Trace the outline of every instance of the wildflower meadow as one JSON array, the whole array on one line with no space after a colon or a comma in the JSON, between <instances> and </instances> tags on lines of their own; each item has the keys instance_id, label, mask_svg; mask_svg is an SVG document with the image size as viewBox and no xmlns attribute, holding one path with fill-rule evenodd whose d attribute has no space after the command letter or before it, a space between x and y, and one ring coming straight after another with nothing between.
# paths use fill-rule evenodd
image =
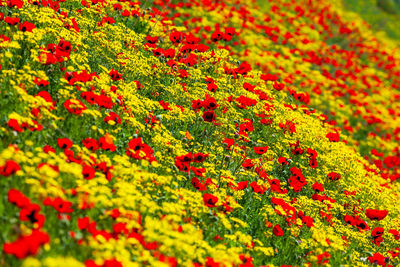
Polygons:
<instances>
[{"instance_id":1,"label":"wildflower meadow","mask_svg":"<svg viewBox=\"0 0 400 267\"><path fill-rule=\"evenodd\" d=\"M312 266L400 266L400 41L376 30L358 14L343 6L342 1L316 0L0 0L0 266L49 267L191 266L195 267Z\"/></svg>"}]
</instances>

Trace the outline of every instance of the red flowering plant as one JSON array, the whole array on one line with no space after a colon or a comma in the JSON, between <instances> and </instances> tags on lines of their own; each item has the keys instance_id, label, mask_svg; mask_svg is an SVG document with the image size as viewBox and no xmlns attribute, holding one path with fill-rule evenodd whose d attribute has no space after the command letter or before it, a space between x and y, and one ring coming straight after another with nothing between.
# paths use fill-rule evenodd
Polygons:
<instances>
[{"instance_id":1,"label":"red flowering plant","mask_svg":"<svg viewBox=\"0 0 400 267\"><path fill-rule=\"evenodd\" d=\"M103 0L61 1L0 0L0 190L6 201L0 205L2 238L0 263L10 265L127 266L131 265L208 266L300 266L376 264L393 267L400 263L398 245L399 233L397 201L400 160L400 130L399 119L400 58L395 49L397 41L389 42L334 1L285 0L263 1L107 1Z\"/></svg>"}]
</instances>

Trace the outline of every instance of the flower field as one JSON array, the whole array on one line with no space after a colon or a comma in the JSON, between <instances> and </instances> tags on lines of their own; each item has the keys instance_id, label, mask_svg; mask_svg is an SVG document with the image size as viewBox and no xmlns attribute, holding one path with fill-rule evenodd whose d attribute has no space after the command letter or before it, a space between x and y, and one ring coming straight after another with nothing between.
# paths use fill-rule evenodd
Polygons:
<instances>
[{"instance_id":1,"label":"flower field","mask_svg":"<svg viewBox=\"0 0 400 267\"><path fill-rule=\"evenodd\" d=\"M0 0L0 266L96 267L141 266L373 266L399 266L400 245L400 59L399 43L374 30L357 15L346 10L339 1L319 0L144 0L140 1L110 0Z\"/></svg>"}]
</instances>

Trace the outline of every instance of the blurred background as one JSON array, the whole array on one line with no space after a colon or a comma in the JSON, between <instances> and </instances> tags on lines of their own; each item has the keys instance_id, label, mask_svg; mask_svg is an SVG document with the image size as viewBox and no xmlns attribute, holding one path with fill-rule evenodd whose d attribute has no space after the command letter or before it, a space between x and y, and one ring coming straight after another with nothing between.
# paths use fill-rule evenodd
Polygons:
<instances>
[{"instance_id":1,"label":"blurred background","mask_svg":"<svg viewBox=\"0 0 400 267\"><path fill-rule=\"evenodd\" d=\"M385 31L388 36L394 39L400 40L400 0L342 0L344 7L351 11L358 13L365 21L369 23L374 30L379 31Z\"/></svg>"}]
</instances>

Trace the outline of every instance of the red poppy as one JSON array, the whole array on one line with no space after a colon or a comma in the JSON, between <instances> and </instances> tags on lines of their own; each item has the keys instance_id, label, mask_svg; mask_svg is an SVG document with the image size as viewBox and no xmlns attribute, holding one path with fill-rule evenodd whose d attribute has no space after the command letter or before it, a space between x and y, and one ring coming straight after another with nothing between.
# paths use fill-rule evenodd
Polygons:
<instances>
[{"instance_id":1,"label":"red poppy","mask_svg":"<svg viewBox=\"0 0 400 267\"><path fill-rule=\"evenodd\" d=\"M56 64L58 61L57 57L52 54L53 53L41 51L38 58L40 63L46 65Z\"/></svg>"},{"instance_id":2,"label":"red poppy","mask_svg":"<svg viewBox=\"0 0 400 267\"><path fill-rule=\"evenodd\" d=\"M156 37L147 36L146 39L149 43L154 44L156 44L158 42L159 38L160 37L154 36Z\"/></svg>"},{"instance_id":3,"label":"red poppy","mask_svg":"<svg viewBox=\"0 0 400 267\"><path fill-rule=\"evenodd\" d=\"M278 161L281 165L288 165L289 163L288 159L284 157L280 157L279 156Z\"/></svg>"},{"instance_id":4,"label":"red poppy","mask_svg":"<svg viewBox=\"0 0 400 267\"><path fill-rule=\"evenodd\" d=\"M16 17L12 18L11 17L7 17L3 20L8 24L11 25L15 25L19 23L20 21L20 19Z\"/></svg>"},{"instance_id":5,"label":"red poppy","mask_svg":"<svg viewBox=\"0 0 400 267\"><path fill-rule=\"evenodd\" d=\"M260 80L261 79L265 81L276 81L280 78L278 76L271 74L263 74L260 76Z\"/></svg>"},{"instance_id":6,"label":"red poppy","mask_svg":"<svg viewBox=\"0 0 400 267\"><path fill-rule=\"evenodd\" d=\"M243 123L239 125L239 135L243 135L247 136L247 134L246 133L254 131L253 121L251 119L245 118Z\"/></svg>"},{"instance_id":7,"label":"red poppy","mask_svg":"<svg viewBox=\"0 0 400 267\"><path fill-rule=\"evenodd\" d=\"M324 265L329 263L329 258L330 260L331 256L328 252L323 252L325 253L320 254L317 256L318 264L320 265Z\"/></svg>"},{"instance_id":8,"label":"red poppy","mask_svg":"<svg viewBox=\"0 0 400 267\"><path fill-rule=\"evenodd\" d=\"M95 104L96 102L96 94L91 91L86 91L88 92L83 92L81 93L81 97L91 104Z\"/></svg>"},{"instance_id":9,"label":"red poppy","mask_svg":"<svg viewBox=\"0 0 400 267\"><path fill-rule=\"evenodd\" d=\"M190 67L195 65L196 63L197 65L198 57L198 56L192 53L190 53L190 54L180 60L180 62L185 64L186 66Z\"/></svg>"},{"instance_id":10,"label":"red poppy","mask_svg":"<svg viewBox=\"0 0 400 267\"><path fill-rule=\"evenodd\" d=\"M201 183L197 177L193 177L192 179L192 183L193 187L200 191L204 191L208 189L207 188L204 184Z\"/></svg>"},{"instance_id":11,"label":"red poppy","mask_svg":"<svg viewBox=\"0 0 400 267\"><path fill-rule=\"evenodd\" d=\"M375 243L378 247L380 244L383 240L382 235L383 237L384 232L384 228L380 227L377 227L372 230L371 235L373 239L373 243Z\"/></svg>"},{"instance_id":12,"label":"red poppy","mask_svg":"<svg viewBox=\"0 0 400 267\"><path fill-rule=\"evenodd\" d=\"M281 186L280 181L277 179L272 179L268 181L270 182L269 183L271 187L271 191L274 192L276 192L282 194L286 194L288 191L286 189L282 189Z\"/></svg>"},{"instance_id":13,"label":"red poppy","mask_svg":"<svg viewBox=\"0 0 400 267\"><path fill-rule=\"evenodd\" d=\"M26 197L23 193L16 189L10 189L8 192L8 201L13 204L22 209L30 205L31 203L30 199Z\"/></svg>"},{"instance_id":14,"label":"red poppy","mask_svg":"<svg viewBox=\"0 0 400 267\"><path fill-rule=\"evenodd\" d=\"M292 167L290 170L292 174L289 179L289 183L295 192L298 192L302 190L303 186L304 186L308 183L307 182L300 169L296 167Z\"/></svg>"},{"instance_id":15,"label":"red poppy","mask_svg":"<svg viewBox=\"0 0 400 267\"><path fill-rule=\"evenodd\" d=\"M129 10L125 9L121 12L121 14L123 17L127 17L131 16L131 12Z\"/></svg>"},{"instance_id":16,"label":"red poppy","mask_svg":"<svg viewBox=\"0 0 400 267\"><path fill-rule=\"evenodd\" d=\"M186 43L189 44L193 44L191 45L197 44L199 43L201 39L197 37L196 37L191 33L189 32L186 37Z\"/></svg>"},{"instance_id":17,"label":"red poppy","mask_svg":"<svg viewBox=\"0 0 400 267\"><path fill-rule=\"evenodd\" d=\"M113 152L116 150L116 146L113 143L113 139L107 135L106 136L100 137L98 141L98 144L101 149Z\"/></svg>"},{"instance_id":18,"label":"red poppy","mask_svg":"<svg viewBox=\"0 0 400 267\"><path fill-rule=\"evenodd\" d=\"M310 95L307 93L297 93L299 94L295 94L295 98L299 101L305 103L307 106L310 102Z\"/></svg>"},{"instance_id":19,"label":"red poppy","mask_svg":"<svg viewBox=\"0 0 400 267\"><path fill-rule=\"evenodd\" d=\"M114 20L111 16L110 18L107 14L107 16L102 18L102 20L97 24L100 26L104 25L106 23L110 24L114 24L115 22L115 18Z\"/></svg>"},{"instance_id":20,"label":"red poppy","mask_svg":"<svg viewBox=\"0 0 400 267\"><path fill-rule=\"evenodd\" d=\"M172 43L177 44L182 43L185 38L185 34L181 32L176 31L172 31L170 34L169 39Z\"/></svg>"},{"instance_id":21,"label":"red poppy","mask_svg":"<svg viewBox=\"0 0 400 267\"><path fill-rule=\"evenodd\" d=\"M95 95L95 102L101 107L108 109L112 109L113 105L112 98L108 96L101 94L103 95Z\"/></svg>"},{"instance_id":22,"label":"red poppy","mask_svg":"<svg viewBox=\"0 0 400 267\"><path fill-rule=\"evenodd\" d=\"M4 243L3 247L3 251L7 254L11 254L18 258L18 259L22 259L30 255L36 255L38 251L39 247L49 242L50 238L48 234L39 230L34 229L30 235L26 236L20 236L16 241L9 243Z\"/></svg>"},{"instance_id":23,"label":"red poppy","mask_svg":"<svg viewBox=\"0 0 400 267\"><path fill-rule=\"evenodd\" d=\"M384 228L381 227L377 227L373 229L371 233L372 237L374 238L380 236L382 236L384 233Z\"/></svg>"},{"instance_id":24,"label":"red poppy","mask_svg":"<svg viewBox=\"0 0 400 267\"><path fill-rule=\"evenodd\" d=\"M225 42L229 42L232 38L233 36L230 35L225 33L224 35L223 33L223 38L222 38Z\"/></svg>"},{"instance_id":25,"label":"red poppy","mask_svg":"<svg viewBox=\"0 0 400 267\"><path fill-rule=\"evenodd\" d=\"M170 105L169 103L164 101L165 100L160 100L159 103L162 107L164 110L172 110L172 108L168 105Z\"/></svg>"},{"instance_id":26,"label":"red poppy","mask_svg":"<svg viewBox=\"0 0 400 267\"><path fill-rule=\"evenodd\" d=\"M209 111L205 111L203 114L203 116L202 116L204 121L208 122L212 122L216 120L216 116L213 110Z\"/></svg>"},{"instance_id":27,"label":"red poppy","mask_svg":"<svg viewBox=\"0 0 400 267\"><path fill-rule=\"evenodd\" d=\"M96 139L91 138L87 138L83 140L82 141L83 145L88 149L94 151L98 149L99 147Z\"/></svg>"},{"instance_id":28,"label":"red poppy","mask_svg":"<svg viewBox=\"0 0 400 267\"><path fill-rule=\"evenodd\" d=\"M255 162L254 164L252 159L247 159L243 161L242 166L244 168L248 170L254 167L255 166Z\"/></svg>"},{"instance_id":29,"label":"red poppy","mask_svg":"<svg viewBox=\"0 0 400 267\"><path fill-rule=\"evenodd\" d=\"M118 114L117 114L114 112L110 112L105 118L104 120L107 124L109 121L113 121L118 124L121 124L121 119Z\"/></svg>"},{"instance_id":30,"label":"red poppy","mask_svg":"<svg viewBox=\"0 0 400 267\"><path fill-rule=\"evenodd\" d=\"M346 223L351 225L355 225L356 221L351 215L345 215L343 219Z\"/></svg>"},{"instance_id":31,"label":"red poppy","mask_svg":"<svg viewBox=\"0 0 400 267\"><path fill-rule=\"evenodd\" d=\"M215 80L214 79L210 77L207 77L204 79L206 83L207 84L215 83Z\"/></svg>"},{"instance_id":32,"label":"red poppy","mask_svg":"<svg viewBox=\"0 0 400 267\"><path fill-rule=\"evenodd\" d=\"M154 153L153 149L142 141L141 136L137 138L131 139L129 143L128 142L128 147L126 151L126 154L130 157L134 158L135 159L146 159L150 161L150 162L155 161L155 158L153 154Z\"/></svg>"},{"instance_id":33,"label":"red poppy","mask_svg":"<svg viewBox=\"0 0 400 267\"><path fill-rule=\"evenodd\" d=\"M365 221L364 221L360 219L358 219L357 221L356 219L355 225L360 231L365 230L369 230L370 228Z\"/></svg>"},{"instance_id":34,"label":"red poppy","mask_svg":"<svg viewBox=\"0 0 400 267\"><path fill-rule=\"evenodd\" d=\"M58 57L64 57L69 58L70 52L72 51L72 47L70 42L66 41L63 39L61 39L56 47L55 51L55 55Z\"/></svg>"},{"instance_id":35,"label":"red poppy","mask_svg":"<svg viewBox=\"0 0 400 267\"><path fill-rule=\"evenodd\" d=\"M50 110L53 110L54 108L54 103L52 98L50 94L46 91L41 91L36 95L42 98L47 102L52 104L50 108Z\"/></svg>"},{"instance_id":36,"label":"red poppy","mask_svg":"<svg viewBox=\"0 0 400 267\"><path fill-rule=\"evenodd\" d=\"M247 189L247 187L249 183L248 181L242 181L237 184L237 187L234 188L235 191L244 190L246 187Z\"/></svg>"},{"instance_id":37,"label":"red poppy","mask_svg":"<svg viewBox=\"0 0 400 267\"><path fill-rule=\"evenodd\" d=\"M291 133L296 133L296 126L294 122L292 121L288 121L288 120L284 123L279 123L279 127L283 129L285 134L288 130Z\"/></svg>"},{"instance_id":38,"label":"red poppy","mask_svg":"<svg viewBox=\"0 0 400 267\"><path fill-rule=\"evenodd\" d=\"M254 92L254 90L256 86L246 82L243 84L243 88L247 91Z\"/></svg>"},{"instance_id":39,"label":"red poppy","mask_svg":"<svg viewBox=\"0 0 400 267\"><path fill-rule=\"evenodd\" d=\"M372 256L368 257L368 261L369 259L370 263L374 263L379 265L384 266L386 265L386 261L385 257L378 252L377 252Z\"/></svg>"},{"instance_id":40,"label":"red poppy","mask_svg":"<svg viewBox=\"0 0 400 267\"><path fill-rule=\"evenodd\" d=\"M85 164L85 166L84 164L82 170L82 174L84 178L84 179L89 180L93 179L95 176L95 169L90 166Z\"/></svg>"},{"instance_id":41,"label":"red poppy","mask_svg":"<svg viewBox=\"0 0 400 267\"><path fill-rule=\"evenodd\" d=\"M113 81L121 80L122 78L122 74L121 74L116 70L112 69L109 73L109 75Z\"/></svg>"},{"instance_id":42,"label":"red poppy","mask_svg":"<svg viewBox=\"0 0 400 267\"><path fill-rule=\"evenodd\" d=\"M174 58L175 56L175 50L172 48L168 48L170 49L166 49L164 52L164 57L170 59Z\"/></svg>"},{"instance_id":43,"label":"red poppy","mask_svg":"<svg viewBox=\"0 0 400 267\"><path fill-rule=\"evenodd\" d=\"M259 155L265 154L267 151L269 147L267 146L263 146L265 147L253 147L255 153Z\"/></svg>"},{"instance_id":44,"label":"red poppy","mask_svg":"<svg viewBox=\"0 0 400 267\"><path fill-rule=\"evenodd\" d=\"M206 170L205 168L198 168L191 166L190 168L194 173L195 175L200 177L204 177L204 172L205 174Z\"/></svg>"},{"instance_id":45,"label":"red poppy","mask_svg":"<svg viewBox=\"0 0 400 267\"><path fill-rule=\"evenodd\" d=\"M213 42L217 42L221 40L223 36L223 33L221 31L217 30L215 31L211 34L211 39Z\"/></svg>"},{"instance_id":46,"label":"red poppy","mask_svg":"<svg viewBox=\"0 0 400 267\"><path fill-rule=\"evenodd\" d=\"M395 229L392 229L388 231L390 233L394 236L395 240L399 240L400 239L400 235L399 231Z\"/></svg>"},{"instance_id":47,"label":"red poppy","mask_svg":"<svg viewBox=\"0 0 400 267\"><path fill-rule=\"evenodd\" d=\"M330 140L328 141L334 142L338 142L340 141L340 137L339 133L329 133L325 136Z\"/></svg>"},{"instance_id":48,"label":"red poppy","mask_svg":"<svg viewBox=\"0 0 400 267\"><path fill-rule=\"evenodd\" d=\"M153 52L154 56L159 57L164 54L164 49L160 48L157 48L153 50Z\"/></svg>"},{"instance_id":49,"label":"red poppy","mask_svg":"<svg viewBox=\"0 0 400 267\"><path fill-rule=\"evenodd\" d=\"M207 88L210 92L215 93L218 88L218 86L214 83L209 83L208 85L207 83Z\"/></svg>"},{"instance_id":50,"label":"red poppy","mask_svg":"<svg viewBox=\"0 0 400 267\"><path fill-rule=\"evenodd\" d=\"M58 146L63 149L68 149L72 147L73 143L70 139L66 138L58 138L57 141Z\"/></svg>"},{"instance_id":51,"label":"red poppy","mask_svg":"<svg viewBox=\"0 0 400 267\"><path fill-rule=\"evenodd\" d=\"M34 24L26 21L22 23L19 26L19 30L23 32L32 32L33 29L36 28Z\"/></svg>"},{"instance_id":52,"label":"red poppy","mask_svg":"<svg viewBox=\"0 0 400 267\"><path fill-rule=\"evenodd\" d=\"M193 100L192 103L192 109L196 111L196 112L203 107L203 100L202 102L199 98L198 100Z\"/></svg>"},{"instance_id":53,"label":"red poppy","mask_svg":"<svg viewBox=\"0 0 400 267\"><path fill-rule=\"evenodd\" d=\"M205 52L209 50L209 46L202 44L197 44L196 47L195 51L196 50L198 52Z\"/></svg>"},{"instance_id":54,"label":"red poppy","mask_svg":"<svg viewBox=\"0 0 400 267\"><path fill-rule=\"evenodd\" d=\"M314 158L310 158L309 160L309 164L311 168L317 168L318 167L318 163L316 159Z\"/></svg>"},{"instance_id":55,"label":"red poppy","mask_svg":"<svg viewBox=\"0 0 400 267\"><path fill-rule=\"evenodd\" d=\"M219 106L216 101L214 97L212 97L207 94L206 93L205 99L202 103L202 107L203 107L208 110L214 110Z\"/></svg>"},{"instance_id":56,"label":"red poppy","mask_svg":"<svg viewBox=\"0 0 400 267\"><path fill-rule=\"evenodd\" d=\"M388 215L388 211L386 210L367 209L366 209L366 216L371 220L375 220L379 221L382 220Z\"/></svg>"},{"instance_id":57,"label":"red poppy","mask_svg":"<svg viewBox=\"0 0 400 267\"><path fill-rule=\"evenodd\" d=\"M11 8L15 8L19 9L23 7L24 1L22 0L7 0L9 1L4 1L6 2L8 7Z\"/></svg>"},{"instance_id":58,"label":"red poppy","mask_svg":"<svg viewBox=\"0 0 400 267\"><path fill-rule=\"evenodd\" d=\"M81 218L78 218L77 221L78 228L81 230L87 229L88 228L90 224L90 220L89 217L85 217Z\"/></svg>"},{"instance_id":59,"label":"red poppy","mask_svg":"<svg viewBox=\"0 0 400 267\"><path fill-rule=\"evenodd\" d=\"M252 69L251 65L248 62L244 61L246 62L241 62L238 68L235 69L236 73L243 75L245 75L252 70Z\"/></svg>"},{"instance_id":60,"label":"red poppy","mask_svg":"<svg viewBox=\"0 0 400 267\"><path fill-rule=\"evenodd\" d=\"M118 3L117 3L113 5L113 9L117 11L118 10L122 10L122 5Z\"/></svg>"},{"instance_id":61,"label":"red poppy","mask_svg":"<svg viewBox=\"0 0 400 267\"><path fill-rule=\"evenodd\" d=\"M190 170L189 163L181 161L177 159L175 161L175 166L181 171L189 173Z\"/></svg>"},{"instance_id":62,"label":"red poppy","mask_svg":"<svg viewBox=\"0 0 400 267\"><path fill-rule=\"evenodd\" d=\"M39 228L41 228L43 226L45 219L45 217L41 214L39 214L39 213L41 209L39 205L37 204L29 204L20 210L19 217L21 221L29 221L32 223L36 223L38 227Z\"/></svg>"},{"instance_id":63,"label":"red poppy","mask_svg":"<svg viewBox=\"0 0 400 267\"><path fill-rule=\"evenodd\" d=\"M274 89L278 91L280 91L284 89L285 85L282 83L278 83L276 81L273 85Z\"/></svg>"},{"instance_id":64,"label":"red poppy","mask_svg":"<svg viewBox=\"0 0 400 267\"><path fill-rule=\"evenodd\" d=\"M234 139L232 139L226 138L223 142L225 145L226 143L226 149L230 150L231 146L233 146L235 143Z\"/></svg>"},{"instance_id":65,"label":"red poppy","mask_svg":"<svg viewBox=\"0 0 400 267\"><path fill-rule=\"evenodd\" d=\"M22 132L25 130L22 128L21 127L16 119L9 119L8 123L7 123L10 128L17 132Z\"/></svg>"},{"instance_id":66,"label":"red poppy","mask_svg":"<svg viewBox=\"0 0 400 267\"><path fill-rule=\"evenodd\" d=\"M208 207L215 207L215 205L218 201L218 197L215 196L211 194L207 193L206 192L203 196L203 200L205 205Z\"/></svg>"},{"instance_id":67,"label":"red poppy","mask_svg":"<svg viewBox=\"0 0 400 267\"><path fill-rule=\"evenodd\" d=\"M180 49L180 53L183 54L187 54L193 51L195 46L194 46L190 44L187 44L183 45Z\"/></svg>"},{"instance_id":68,"label":"red poppy","mask_svg":"<svg viewBox=\"0 0 400 267\"><path fill-rule=\"evenodd\" d=\"M190 152L186 154L181 156L176 157L176 160L187 163L189 163L193 161L193 156L192 152Z\"/></svg>"},{"instance_id":69,"label":"red poppy","mask_svg":"<svg viewBox=\"0 0 400 267\"><path fill-rule=\"evenodd\" d=\"M254 181L249 184L249 185L253 190L256 193L260 194L264 194L267 189L265 186L263 186L259 185L256 181Z\"/></svg>"},{"instance_id":70,"label":"red poppy","mask_svg":"<svg viewBox=\"0 0 400 267\"><path fill-rule=\"evenodd\" d=\"M314 221L312 217L308 216L307 216L301 211L299 211L298 215L299 217L302 221L307 227L311 227L314 226L313 221Z\"/></svg>"},{"instance_id":71,"label":"red poppy","mask_svg":"<svg viewBox=\"0 0 400 267\"><path fill-rule=\"evenodd\" d=\"M229 28L225 28L225 34L229 35L230 36L234 36L236 32L235 28L231 27L227 27Z\"/></svg>"},{"instance_id":72,"label":"red poppy","mask_svg":"<svg viewBox=\"0 0 400 267\"><path fill-rule=\"evenodd\" d=\"M307 148L307 152L310 158L317 158L318 154L316 150L309 148Z\"/></svg>"},{"instance_id":73,"label":"red poppy","mask_svg":"<svg viewBox=\"0 0 400 267\"><path fill-rule=\"evenodd\" d=\"M178 72L179 72L179 76L183 78L185 78L189 77L189 73L185 70L183 69L179 69Z\"/></svg>"},{"instance_id":74,"label":"red poppy","mask_svg":"<svg viewBox=\"0 0 400 267\"><path fill-rule=\"evenodd\" d=\"M9 176L16 173L17 171L21 170L21 168L18 163L12 160L7 160L3 166L0 166L0 175L5 176Z\"/></svg>"},{"instance_id":75,"label":"red poppy","mask_svg":"<svg viewBox=\"0 0 400 267\"><path fill-rule=\"evenodd\" d=\"M240 97L236 98L236 101L239 102L239 106L238 107L243 109L247 109L248 106L255 106L257 104L257 100L255 100L251 98L246 97L242 95Z\"/></svg>"},{"instance_id":76,"label":"red poppy","mask_svg":"<svg viewBox=\"0 0 400 267\"><path fill-rule=\"evenodd\" d=\"M317 192L323 192L324 190L324 188L322 184L315 182L312 187L313 187L313 189Z\"/></svg>"},{"instance_id":77,"label":"red poppy","mask_svg":"<svg viewBox=\"0 0 400 267\"><path fill-rule=\"evenodd\" d=\"M51 206L60 213L72 213L73 211L72 206L72 202L65 200L59 197L53 198L47 197L43 202L44 205L47 206Z\"/></svg>"},{"instance_id":78,"label":"red poppy","mask_svg":"<svg viewBox=\"0 0 400 267\"><path fill-rule=\"evenodd\" d=\"M200 163L204 161L209 155L204 153L199 152L199 153L194 154L193 157L193 161L197 163Z\"/></svg>"},{"instance_id":79,"label":"red poppy","mask_svg":"<svg viewBox=\"0 0 400 267\"><path fill-rule=\"evenodd\" d=\"M273 234L276 236L283 236L284 233L280 226L281 225L275 225L273 229Z\"/></svg>"},{"instance_id":80,"label":"red poppy","mask_svg":"<svg viewBox=\"0 0 400 267\"><path fill-rule=\"evenodd\" d=\"M206 260L205 267L217 267L224 266L219 262L215 261L214 259L210 257L206 257ZM198 265L201 266L203 265ZM199 266L194 266L197 267Z\"/></svg>"},{"instance_id":81,"label":"red poppy","mask_svg":"<svg viewBox=\"0 0 400 267\"><path fill-rule=\"evenodd\" d=\"M130 141L128 145L130 149L135 150L133 151L137 151L140 150L144 148L144 143L142 141L141 137L137 138L135 138L131 140Z\"/></svg>"}]
</instances>

